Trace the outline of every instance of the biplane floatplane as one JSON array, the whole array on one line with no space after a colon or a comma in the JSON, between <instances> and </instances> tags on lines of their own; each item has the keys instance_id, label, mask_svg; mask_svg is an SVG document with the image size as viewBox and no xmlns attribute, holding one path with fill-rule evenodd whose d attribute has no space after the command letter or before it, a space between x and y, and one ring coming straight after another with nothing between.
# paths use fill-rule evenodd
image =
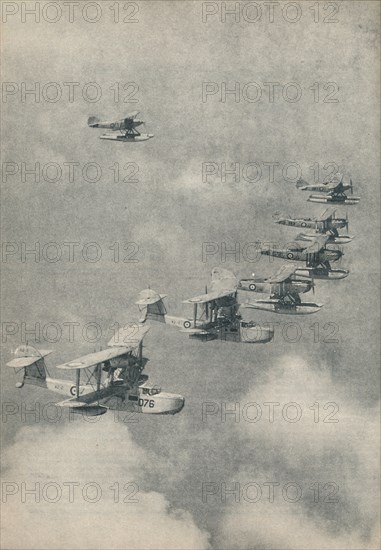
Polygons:
<instances>
[{"instance_id":1,"label":"biplane floatplane","mask_svg":"<svg viewBox=\"0 0 381 550\"><path fill-rule=\"evenodd\" d=\"M23 372L23 379L15 386L21 389L24 385L31 384L67 396L66 400L56 403L57 406L69 408L72 412L90 416L102 415L109 410L113 410L154 414L174 414L180 412L184 405L184 398L180 395L163 392L158 387L148 385L148 375L141 374L148 360L143 357L143 338L150 328L139 324L132 324L120 329L108 343L108 348L59 365L56 368L75 372L75 382L65 379L57 379L50 376L44 359L52 350L39 350L29 345L23 345L17 348L14 358L6 366ZM81 375L85 377L85 381L81 381Z\"/></svg>"},{"instance_id":2,"label":"biplane floatplane","mask_svg":"<svg viewBox=\"0 0 381 550\"><path fill-rule=\"evenodd\" d=\"M309 191L316 191L324 194L311 194L308 199L309 202L352 205L356 204L360 201L360 197L353 197L353 186L351 178L349 184L344 183L344 177L341 173L336 173L327 178L323 183L317 184L309 184L304 179L299 179L296 184L298 189ZM348 197L346 193L349 189L352 195Z\"/></svg>"},{"instance_id":3,"label":"biplane floatplane","mask_svg":"<svg viewBox=\"0 0 381 550\"><path fill-rule=\"evenodd\" d=\"M344 227L348 230L349 223L347 213L345 218L341 217L336 217L336 209L332 208L327 208L319 217L313 218L302 218L282 217L275 213L274 218L275 223L295 227L313 229L315 233L300 233L297 238L297 240L310 240L316 237L317 233L327 235L329 238L329 242L341 245L352 241L354 236L344 235L339 235L338 230Z\"/></svg>"},{"instance_id":4,"label":"biplane floatplane","mask_svg":"<svg viewBox=\"0 0 381 550\"><path fill-rule=\"evenodd\" d=\"M269 342L274 336L273 327L260 325L252 321L244 321L239 313L240 305L237 300L237 283L235 275L226 269L214 268L212 272L212 280L210 292L206 289L205 294L188 299L182 303L193 304L193 319L177 317L168 315L163 300L167 295L161 295L151 289L147 289L140 292L139 298L136 303L144 316L139 321L143 323L148 320L156 321L176 327L193 338L205 341L217 339L228 341L248 343L262 343Z\"/></svg>"},{"instance_id":5,"label":"biplane floatplane","mask_svg":"<svg viewBox=\"0 0 381 550\"><path fill-rule=\"evenodd\" d=\"M116 121L102 121L94 116L88 117L88 126L92 128L101 128L110 129L114 132L119 132L115 134L102 134L99 139L101 139L125 142L135 142L146 141L154 136L153 134L141 133L136 128L144 124L144 121L135 119L140 112L136 111L126 115L123 119Z\"/></svg>"},{"instance_id":6,"label":"biplane floatplane","mask_svg":"<svg viewBox=\"0 0 381 550\"><path fill-rule=\"evenodd\" d=\"M312 278L302 275L296 273L297 269L296 267L284 265L276 274L268 278L262 278L256 277L254 273L251 278L245 279L240 279L238 289L254 292L269 294L269 297L263 300L249 301L242 306L244 307L263 310L283 314L310 314L319 311L322 305L310 302L301 302L300 294L308 292L314 288L314 282Z\"/></svg>"},{"instance_id":7,"label":"biplane floatplane","mask_svg":"<svg viewBox=\"0 0 381 550\"><path fill-rule=\"evenodd\" d=\"M335 269L331 267L331 263L340 260L343 255L342 250L328 248L329 240L329 236L325 235L312 236L308 239L304 234L304 237L284 246L261 246L260 250L262 254L285 259L287 260L305 262L305 267L296 269L295 274L315 279L334 280L342 279L348 276L349 271L345 269Z\"/></svg>"}]
</instances>

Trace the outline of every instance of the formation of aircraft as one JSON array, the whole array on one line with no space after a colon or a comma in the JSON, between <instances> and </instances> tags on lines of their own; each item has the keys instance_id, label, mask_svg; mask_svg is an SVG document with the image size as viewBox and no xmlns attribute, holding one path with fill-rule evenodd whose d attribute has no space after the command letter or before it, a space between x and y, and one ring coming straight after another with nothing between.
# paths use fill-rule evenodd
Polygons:
<instances>
[{"instance_id":1,"label":"formation of aircraft","mask_svg":"<svg viewBox=\"0 0 381 550\"><path fill-rule=\"evenodd\" d=\"M125 142L135 142L146 141L154 136L153 134L141 133L136 129L145 122L136 118L139 113L137 110L133 112L128 114L122 119L118 121L102 121L94 116L88 117L88 126L92 128L101 128L110 129L114 132L119 132L115 134L111 134L107 133L100 136L101 139Z\"/></svg>"},{"instance_id":2,"label":"formation of aircraft","mask_svg":"<svg viewBox=\"0 0 381 550\"><path fill-rule=\"evenodd\" d=\"M262 278L256 277L254 273L250 279L240 279L238 289L254 292L270 294L267 299L245 302L244 307L263 310L283 314L310 314L319 311L322 305L310 302L301 302L300 294L306 293L314 288L314 282L312 278L297 273L297 268L292 266L283 265L279 271L274 275L268 278Z\"/></svg>"},{"instance_id":3,"label":"formation of aircraft","mask_svg":"<svg viewBox=\"0 0 381 550\"><path fill-rule=\"evenodd\" d=\"M304 263L304 267L290 267L285 265L273 275L267 278L258 278L253 273L251 277L240 280L238 286L240 290L269 294L266 299L246 302L245 307L270 311L287 314L305 314L318 312L323 305L310 302L302 301L300 295L314 289L314 279L333 280L339 280L348 276L350 272L346 269L332 267L331 263L336 262L342 258L344 252L335 245L343 245L352 241L352 236L339 234L339 229L346 227L348 233L348 216L336 216L336 208L327 208L319 217L301 217L281 216L277 211L273 216L275 223L288 226L313 230L309 233L299 233L293 242L283 245L259 245L261 254ZM326 192L329 199L324 201L317 200L318 195L311 195L309 200L313 202L336 202L348 204L356 204L360 199L353 198L348 202L345 192L349 187L352 191L352 179L349 186L343 185L343 178L342 174L337 174L321 185L315 186L310 186L300 179L296 187L306 190L315 190Z\"/></svg>"},{"instance_id":4,"label":"formation of aircraft","mask_svg":"<svg viewBox=\"0 0 381 550\"><path fill-rule=\"evenodd\" d=\"M311 202L341 204L352 205L356 204L360 201L360 197L353 197L353 186L351 178L349 184L344 184L344 174L336 173L327 178L323 183L313 184L309 184L304 179L299 179L296 184L298 189L309 191L316 191L324 194L311 194L307 200ZM351 195L349 198L345 192L350 190Z\"/></svg>"},{"instance_id":5,"label":"formation of aircraft","mask_svg":"<svg viewBox=\"0 0 381 550\"><path fill-rule=\"evenodd\" d=\"M201 295L185 300L184 303L193 305L193 318L183 318L168 315L163 300L167 296L159 294L151 289L146 289L140 292L139 298L136 303L143 314L139 322L144 323L149 320L160 322L179 328L181 332L188 334L190 337L206 341L217 339L228 341L247 343L267 343L274 337L274 330L268 326L262 326L252 321L244 321L239 312L240 304L237 298L238 285L234 274L224 268L213 268L212 274L211 288Z\"/></svg>"},{"instance_id":6,"label":"formation of aircraft","mask_svg":"<svg viewBox=\"0 0 381 550\"><path fill-rule=\"evenodd\" d=\"M162 392L160 388L148 384L148 376L142 373L148 360L143 357L143 338L150 328L139 324L131 324L119 330L108 343L107 349L89 354L62 364L55 367L75 373L75 381L51 378L45 363L45 358L52 350L38 350L30 345L22 345L15 350L15 358L5 365L23 373L22 381L17 383L16 387L21 388L25 385L35 385L68 397L64 400L57 402L57 406L69 408L71 412L91 416L97 416L113 410L152 414L175 414L181 411L184 405L184 398L180 395ZM81 374L86 379L81 382Z\"/></svg>"},{"instance_id":7,"label":"formation of aircraft","mask_svg":"<svg viewBox=\"0 0 381 550\"><path fill-rule=\"evenodd\" d=\"M274 327L244 320L240 312L240 307L290 315L317 313L323 305L302 300L301 295L315 289L315 279L338 280L348 276L349 270L334 268L330 264L341 259L343 251L335 246L346 244L352 240L352 236L339 234L339 230L345 227L348 233L348 214L344 217L336 216L336 208L328 208L319 217L284 217L276 215L278 224L312 230L310 233L299 233L294 242L284 245L260 246L261 254L304 263L303 267L284 265L270 277L262 278L255 275L237 280L236 276L227 269L217 267L212 270L210 290L205 289L205 293L188 299L184 303L193 305L193 316L189 318L168 315L163 301L166 296L149 288L141 291L136 303L142 315L138 323L122 328L108 343L107 349L92 353L57 366L58 370L75 371L75 380L51 378L44 360L53 351L49 350L38 350L29 344L17 347L14 359L7 363L7 367L23 373L22 381L15 385L19 388L31 384L63 395L67 398L58 402L56 406L65 407L74 413L97 416L111 410L156 414L176 414L184 408L184 399L181 395L164 392L160 388L148 384L148 377L143 371L148 360L143 357L143 339L149 329L146 321L155 321L176 327L193 339L205 341L218 339L224 341L243 343L266 343L274 338ZM313 202L330 202L342 204L356 204L361 199L354 197L348 198L344 193L353 185L344 185L342 175L338 174L317 187L300 180L297 185L300 189L324 192L326 195L310 195L309 200ZM127 141L140 141L154 137L150 134L140 134L136 128L144 122L137 119L138 112L134 112L118 122L102 122L93 116L88 119L89 127L108 128L119 133L115 136L111 134L105 134L100 138ZM268 294L264 299L241 299L242 293L248 296L247 292Z\"/></svg>"}]
</instances>

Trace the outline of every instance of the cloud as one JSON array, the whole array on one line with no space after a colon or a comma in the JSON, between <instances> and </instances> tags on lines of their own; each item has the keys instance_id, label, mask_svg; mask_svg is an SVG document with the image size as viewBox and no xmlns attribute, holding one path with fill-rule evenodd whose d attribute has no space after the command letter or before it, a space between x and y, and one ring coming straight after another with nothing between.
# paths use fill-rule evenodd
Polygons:
<instances>
[{"instance_id":1,"label":"cloud","mask_svg":"<svg viewBox=\"0 0 381 550\"><path fill-rule=\"evenodd\" d=\"M308 361L299 356L285 355L278 360L265 383L251 388L241 403L277 402L274 423L260 421L256 423L240 422L239 433L242 449L250 440L253 448L251 460L242 461L236 472L226 481L226 488L233 488L239 482L240 493L239 502L228 496L226 508L218 524L217 546L232 549L250 548L295 550L307 548L336 550L345 548L358 550L378 548L376 529L379 505L377 498L379 462L371 442L378 439L379 430L376 411L363 409L355 405L336 388L327 372L314 370ZM281 411L285 405L292 402L297 403L303 412L300 421L293 423L285 421ZM282 491L287 483L298 484L302 496L295 502L288 502ZM338 422L326 423L327 411L322 407L329 402L337 402L338 412L333 416ZM263 492L258 502L247 502L254 499L257 492L245 493L246 484L256 482ZM269 489L264 482L276 482L274 501L269 503ZM319 402L321 416L318 423L314 422L314 412L308 408ZM334 498L338 502L329 502L333 486L326 483L334 483L338 489ZM312 486L319 482L320 493L316 502ZM290 488L290 499L295 495Z\"/></svg>"},{"instance_id":2,"label":"cloud","mask_svg":"<svg viewBox=\"0 0 381 550\"><path fill-rule=\"evenodd\" d=\"M208 534L196 526L192 517L188 512L172 507L164 495L151 491L149 487L157 476L166 476L169 484L174 479L169 468L162 459L137 445L125 427L114 423L111 418L103 417L94 423L66 425L60 430L40 426L21 430L14 444L5 451L3 462L4 470L2 515L3 523L2 544L5 549L58 549L62 548L83 549L182 549L209 549ZM26 489L38 488L41 502L36 502L36 496L23 494L22 483ZM15 484L6 487L18 488L18 494L5 496L6 482ZM68 482L75 482L77 486L72 485L70 494Z\"/></svg>"}]
</instances>

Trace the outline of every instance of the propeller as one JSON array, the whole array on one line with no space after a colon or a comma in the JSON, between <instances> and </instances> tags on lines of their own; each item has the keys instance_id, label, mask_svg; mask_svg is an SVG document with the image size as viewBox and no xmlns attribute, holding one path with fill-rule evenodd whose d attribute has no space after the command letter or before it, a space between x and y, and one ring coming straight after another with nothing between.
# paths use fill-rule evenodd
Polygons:
<instances>
[{"instance_id":1,"label":"propeller","mask_svg":"<svg viewBox=\"0 0 381 550\"><path fill-rule=\"evenodd\" d=\"M351 195L353 195L353 185L352 178L350 178L350 187Z\"/></svg>"},{"instance_id":2,"label":"propeller","mask_svg":"<svg viewBox=\"0 0 381 550\"><path fill-rule=\"evenodd\" d=\"M345 222L345 226L347 234L348 234L349 219L348 218L348 211L346 211Z\"/></svg>"},{"instance_id":3,"label":"propeller","mask_svg":"<svg viewBox=\"0 0 381 550\"><path fill-rule=\"evenodd\" d=\"M209 304L207 301L205 305L205 311L206 319L208 322L209 318ZM205 286L205 294L207 294L208 293L207 286L206 284Z\"/></svg>"},{"instance_id":4,"label":"propeller","mask_svg":"<svg viewBox=\"0 0 381 550\"><path fill-rule=\"evenodd\" d=\"M342 261L344 254L343 246L339 245L337 248L341 253L340 257L339 258L336 263L339 267L340 266L342 265Z\"/></svg>"}]
</instances>

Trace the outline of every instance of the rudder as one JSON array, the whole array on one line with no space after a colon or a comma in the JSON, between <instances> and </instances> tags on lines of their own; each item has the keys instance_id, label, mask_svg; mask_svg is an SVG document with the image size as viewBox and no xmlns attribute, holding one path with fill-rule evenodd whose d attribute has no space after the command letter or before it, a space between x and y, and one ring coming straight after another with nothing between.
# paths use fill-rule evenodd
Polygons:
<instances>
[{"instance_id":1,"label":"rudder","mask_svg":"<svg viewBox=\"0 0 381 550\"><path fill-rule=\"evenodd\" d=\"M139 306L139 310L142 312L143 316L140 320L140 322L144 322L147 320L152 320L161 322L165 322L165 316L167 313L163 300L167 295L161 295L154 291L150 289L146 289L140 292L138 301L134 302Z\"/></svg>"}]
</instances>

